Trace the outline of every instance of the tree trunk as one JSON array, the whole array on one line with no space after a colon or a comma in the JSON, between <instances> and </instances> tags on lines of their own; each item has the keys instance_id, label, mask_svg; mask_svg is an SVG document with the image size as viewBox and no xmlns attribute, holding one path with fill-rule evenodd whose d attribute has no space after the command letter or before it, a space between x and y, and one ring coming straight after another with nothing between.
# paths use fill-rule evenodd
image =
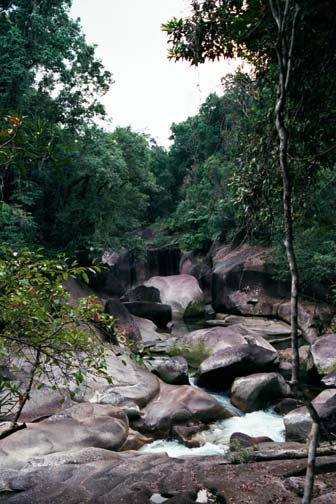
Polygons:
<instances>
[{"instance_id":1,"label":"tree trunk","mask_svg":"<svg viewBox=\"0 0 336 504\"><path fill-rule=\"evenodd\" d=\"M310 504L312 498L315 473L315 465L317 446L318 442L319 428L319 423L313 422L310 434L310 439L308 455L307 468L305 484L304 489L304 494L302 504Z\"/></svg>"},{"instance_id":2,"label":"tree trunk","mask_svg":"<svg viewBox=\"0 0 336 504\"><path fill-rule=\"evenodd\" d=\"M279 70L275 111L275 121L279 142L279 164L282 176L283 190L283 209L286 252L291 275L291 331L292 353L292 369L291 384L294 394L298 395L300 382L299 369L298 322L298 285L299 279L296 258L294 248L292 207L292 192L290 174L288 164L288 132L285 125L285 117L288 85L290 81L292 57L296 24L299 8L295 1L290 35L288 35L288 21L291 0L286 0L282 9L280 2L268 1L277 27L278 37L276 48L276 52ZM311 502L313 488L317 442L320 422L315 419L315 408L309 408L313 420L308 457L308 461L304 497L302 503L307 504Z\"/></svg>"}]
</instances>

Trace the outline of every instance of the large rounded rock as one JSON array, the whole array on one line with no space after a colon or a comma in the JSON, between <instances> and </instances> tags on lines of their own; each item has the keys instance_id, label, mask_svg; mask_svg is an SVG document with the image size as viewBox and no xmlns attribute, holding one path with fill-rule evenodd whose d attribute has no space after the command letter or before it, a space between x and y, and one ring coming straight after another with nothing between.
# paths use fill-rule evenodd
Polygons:
<instances>
[{"instance_id":1,"label":"large rounded rock","mask_svg":"<svg viewBox=\"0 0 336 504\"><path fill-rule=\"evenodd\" d=\"M327 375L336 371L336 334L328 334L317 339L311 347L311 354L314 366L315 366L319 375L323 376Z\"/></svg>"},{"instance_id":2,"label":"large rounded rock","mask_svg":"<svg viewBox=\"0 0 336 504\"><path fill-rule=\"evenodd\" d=\"M0 464L4 466L22 466L33 457L42 456L53 453L69 451L75 449L91 447L102 448L109 450L117 450L124 444L128 433L128 419L125 413L121 410L112 406L83 403L74 406L41 422L28 424L27 428L19 431L1 441L0 454Z\"/></svg>"},{"instance_id":3,"label":"large rounded rock","mask_svg":"<svg viewBox=\"0 0 336 504\"><path fill-rule=\"evenodd\" d=\"M109 383L104 377L88 374L81 385L73 392L73 396L76 401L88 401L103 404L109 404L119 406L125 406L126 410L144 406L159 393L160 388L158 378L148 371L144 366L140 366L133 361L126 355L117 356L111 351L106 350L105 354L106 364L106 372L113 382Z\"/></svg>"},{"instance_id":4,"label":"large rounded rock","mask_svg":"<svg viewBox=\"0 0 336 504\"><path fill-rule=\"evenodd\" d=\"M136 420L132 423L132 427L141 432L150 433L156 436L168 436L174 424L185 423L191 421L200 421L207 423L214 420L232 417L232 413L227 410L209 394L191 386L185 385L178 386L170 385L161 382L160 389L160 394L143 409L141 418Z\"/></svg>"},{"instance_id":5,"label":"large rounded rock","mask_svg":"<svg viewBox=\"0 0 336 504\"><path fill-rule=\"evenodd\" d=\"M301 407L290 412L284 417L284 421L286 432L286 440L291 441L297 441L301 442L305 441L310 432L312 421L309 412L306 407ZM325 427L328 429L329 433L336 434L336 389L329 389L321 392L312 402L312 403L316 410ZM326 437L322 429L321 429L320 433L322 437Z\"/></svg>"},{"instance_id":6,"label":"large rounded rock","mask_svg":"<svg viewBox=\"0 0 336 504\"><path fill-rule=\"evenodd\" d=\"M277 353L273 346L265 340L262 336L255 334L243 333L239 326L223 327L219 326L210 328L195 330L183 337L183 343L190 346L194 346L200 344L200 343L207 347L210 353L212 354L224 349L239 345L245 345L254 344L270 351L277 355Z\"/></svg>"},{"instance_id":7,"label":"large rounded rock","mask_svg":"<svg viewBox=\"0 0 336 504\"><path fill-rule=\"evenodd\" d=\"M235 379L231 391L231 402L242 411L247 413L264 408L270 401L290 395L290 388L281 375L274 372L272 373L259 373Z\"/></svg>"},{"instance_id":8,"label":"large rounded rock","mask_svg":"<svg viewBox=\"0 0 336 504\"><path fill-rule=\"evenodd\" d=\"M235 378L239 376L245 376L257 372L272 371L278 362L278 358L277 353L254 344L237 345L218 351L202 362L197 372L197 381L198 385L211 388L224 390L229 387Z\"/></svg>"},{"instance_id":9,"label":"large rounded rock","mask_svg":"<svg viewBox=\"0 0 336 504\"><path fill-rule=\"evenodd\" d=\"M172 307L173 317L178 318L183 316L186 310L204 304L204 295L195 277L185 274L173 275L164 277L158 276L153 277L144 283L145 286L150 287L154 287L160 291L161 302L169 305Z\"/></svg>"},{"instance_id":10,"label":"large rounded rock","mask_svg":"<svg viewBox=\"0 0 336 504\"><path fill-rule=\"evenodd\" d=\"M169 384L189 384L188 371L188 363L184 357L180 356L175 357L159 357L146 361L145 363L149 371L150 371L158 376L165 382Z\"/></svg>"}]
</instances>

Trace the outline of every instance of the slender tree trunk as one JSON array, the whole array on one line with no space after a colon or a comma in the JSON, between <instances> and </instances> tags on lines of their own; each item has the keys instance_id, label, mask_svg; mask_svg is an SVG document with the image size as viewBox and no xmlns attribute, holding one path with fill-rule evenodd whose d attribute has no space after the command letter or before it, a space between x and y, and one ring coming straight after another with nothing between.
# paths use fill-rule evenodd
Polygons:
<instances>
[{"instance_id":1,"label":"slender tree trunk","mask_svg":"<svg viewBox=\"0 0 336 504\"><path fill-rule=\"evenodd\" d=\"M290 176L288 164L288 133L285 123L285 116L287 97L287 91L290 79L292 53L294 40L296 17L299 10L296 9L293 21L291 39L288 44L287 37L286 26L289 7L289 0L287 0L283 12L275 7L272 0L270 0L270 4L273 16L278 28L278 38L276 49L279 70L277 90L277 97L275 107L275 120L279 143L279 164L282 176L283 194L283 210L286 253L291 275L291 332L292 354L292 376L291 380L293 388L297 388L299 381L299 358L298 335L298 270L294 247L292 207L292 192Z\"/></svg>"},{"instance_id":2,"label":"slender tree trunk","mask_svg":"<svg viewBox=\"0 0 336 504\"><path fill-rule=\"evenodd\" d=\"M310 504L312 499L314 482L315 474L315 464L317 448L319 431L319 423L313 421L311 430L310 434L310 438L308 456L306 477L304 489L304 494L302 504Z\"/></svg>"},{"instance_id":3,"label":"slender tree trunk","mask_svg":"<svg viewBox=\"0 0 336 504\"><path fill-rule=\"evenodd\" d=\"M41 352L41 347L38 347L35 358L33 366L31 371L30 378L28 385L24 394L20 402L19 408L16 414L13 422L15 427L21 415L23 409L26 403L30 396L31 389L33 384L35 374L40 364Z\"/></svg>"},{"instance_id":4,"label":"slender tree trunk","mask_svg":"<svg viewBox=\"0 0 336 504\"><path fill-rule=\"evenodd\" d=\"M285 117L287 101L287 92L291 74L292 56L296 24L299 8L295 1L287 0L283 3L269 0L269 4L277 27L278 35L276 50L279 73L278 77L277 94L275 109L275 120L279 143L279 164L282 176L283 190L283 209L286 252L291 275L291 332L292 354L292 370L291 385L294 393L298 395L300 382L299 369L298 320L298 288L299 278L294 246L292 207L292 194L291 181L288 163L288 132L285 125ZM315 470L315 463L320 421L316 411L311 404L309 409L312 419L306 478L304 493L302 504L311 504ZM294 12L291 22L290 36L288 33L288 20L292 2L294 7Z\"/></svg>"}]
</instances>

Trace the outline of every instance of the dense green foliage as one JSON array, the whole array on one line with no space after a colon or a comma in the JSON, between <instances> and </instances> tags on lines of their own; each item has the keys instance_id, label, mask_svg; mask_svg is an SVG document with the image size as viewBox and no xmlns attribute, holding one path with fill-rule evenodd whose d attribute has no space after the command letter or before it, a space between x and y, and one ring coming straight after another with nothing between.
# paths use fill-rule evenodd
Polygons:
<instances>
[{"instance_id":1,"label":"dense green foliage","mask_svg":"<svg viewBox=\"0 0 336 504\"><path fill-rule=\"evenodd\" d=\"M198 114L172 126L172 142L169 152L144 135L127 128L118 128L112 132L95 125L94 119L105 114L99 99L113 81L111 75L96 58L94 47L87 44L78 22L69 17L70 0L15 0L1 3L0 18L0 112L0 159L1 181L0 239L15 249L44 245L49 252L66 251L75 256L85 257L108 248L138 247L138 230L158 220L184 249L208 250L213 240L231 241L236 236L274 246L274 269L282 279L288 275L282 242L281 179L277 164L277 142L274 124L274 94L277 70L274 50L276 31L268 3L257 0L227 2L222 0L193 2L189 18L170 20L164 27L169 39L172 59L186 59L194 64L223 57L241 56L253 64L250 74L240 71L224 80L222 97L212 93L201 106ZM334 49L336 9L332 0L300 1L300 13L296 31L287 122L290 136L289 151L296 247L303 286L309 294L329 296L336 279L335 264L335 125L336 103L334 88L336 65ZM295 2L289 2L290 14Z\"/></svg>"},{"instance_id":2,"label":"dense green foliage","mask_svg":"<svg viewBox=\"0 0 336 504\"><path fill-rule=\"evenodd\" d=\"M68 264L64 258L46 259L40 251L33 253L26 250L19 253L4 250L0 260L0 361L4 363L5 375L0 374L0 415L8 414L17 403L22 403L28 398L31 384L9 381L8 377L23 367L28 375L42 386L47 385L60 388L72 381L80 385L87 370L98 372L101 376L105 374L105 363L103 345L92 324L96 321L105 323L106 330L113 330L114 319L103 312L103 307L92 297L82 298L77 306L69 302L70 296L64 286L64 282L73 276L87 278L87 272L75 262Z\"/></svg>"},{"instance_id":3,"label":"dense green foliage","mask_svg":"<svg viewBox=\"0 0 336 504\"><path fill-rule=\"evenodd\" d=\"M236 75L233 80L234 91L231 103L236 109L235 137L229 139L232 155L220 162L223 169L226 164L226 204L234 207L234 213L229 212L231 229L245 229L246 238L274 246L275 251L273 268L281 278L289 275L282 242L282 227L281 181L277 158L277 141L274 120L275 88L277 76L277 65L275 47L277 40L277 29L272 16L269 3L252 0L245 2L216 0L191 2L191 15L184 19L173 19L164 25L170 44L170 55L174 60L184 59L194 64L223 57L241 56L254 65L251 76ZM336 103L334 91L336 65L334 43L336 32L336 8L333 2L326 0L317 3L312 1L288 2L288 20L292 19L296 5L300 8L295 35L291 85L288 91L288 113L286 119L290 140L289 150L290 178L293 191L293 211L296 246L302 284L308 294L325 296L336 282L335 228L335 186L336 138L335 123ZM202 200L199 191L191 205L198 218L192 220L194 228L188 237L193 246L201 245L191 240L198 232L201 243L205 239L204 222L209 222L215 213L210 202L214 194L213 189L208 191L209 197ZM190 213L178 210L187 209L194 183L188 180L186 194L174 217L174 224L181 230L191 230ZM197 191L207 182L202 175L204 158L198 166L188 153L184 153L180 162L186 172L197 171L202 183L196 183ZM225 152L221 143L228 133L223 128L217 136L219 148L216 157ZM196 156L209 141L199 138L193 151ZM199 116L184 123L195 124L203 117L201 110ZM225 231L225 227L220 222L217 233ZM203 200L208 201L208 207L204 209ZM293 29L288 21L287 30ZM187 243L182 232L182 242ZM227 89L223 99L229 96Z\"/></svg>"},{"instance_id":4,"label":"dense green foliage","mask_svg":"<svg viewBox=\"0 0 336 504\"><path fill-rule=\"evenodd\" d=\"M155 172L162 178L160 167L167 163L166 151L154 145L145 135L134 133L128 128L117 128L112 134L96 126L93 120L105 114L98 97L107 91L112 81L111 75L96 58L94 47L87 44L78 22L71 19L69 12L71 0L35 0L31 2L16 0L5 5L0 15L0 63L2 71L0 78L0 150L1 190L0 236L3 242L18 249L26 245L30 247L44 244L49 251L66 250L73 254L86 253L120 246L130 240L128 233L163 213L159 200L160 194L166 194L166 188L162 190L156 182Z\"/></svg>"}]
</instances>

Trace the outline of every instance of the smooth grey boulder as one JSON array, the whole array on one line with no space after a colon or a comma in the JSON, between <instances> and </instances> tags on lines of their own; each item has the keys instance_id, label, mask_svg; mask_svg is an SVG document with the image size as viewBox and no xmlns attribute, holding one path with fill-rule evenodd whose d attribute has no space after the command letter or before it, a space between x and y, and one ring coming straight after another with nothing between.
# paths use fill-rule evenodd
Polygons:
<instances>
[{"instance_id":1,"label":"smooth grey boulder","mask_svg":"<svg viewBox=\"0 0 336 504\"><path fill-rule=\"evenodd\" d=\"M131 423L132 428L145 433L150 433L157 437L169 435L173 425L193 421L200 421L207 423L214 420L232 417L232 413L227 410L216 400L212 396L205 392L188 385L179 385L181 386L170 385L160 382L160 394L143 409L141 418L137 419Z\"/></svg>"},{"instance_id":2,"label":"smooth grey boulder","mask_svg":"<svg viewBox=\"0 0 336 504\"><path fill-rule=\"evenodd\" d=\"M153 373L158 376L165 382L169 384L189 384L188 371L188 362L184 357L180 356L175 357L158 357L144 362L146 363L147 369Z\"/></svg>"},{"instance_id":3,"label":"smooth grey boulder","mask_svg":"<svg viewBox=\"0 0 336 504\"><path fill-rule=\"evenodd\" d=\"M53 453L70 451L74 449L94 447L110 450L118 450L124 443L127 437L129 425L125 412L113 406L82 403L69 408L40 422L28 424L26 428L15 433L1 441L0 452L0 464L4 467L21 467L33 457L39 457Z\"/></svg>"},{"instance_id":4,"label":"smooth grey boulder","mask_svg":"<svg viewBox=\"0 0 336 504\"><path fill-rule=\"evenodd\" d=\"M276 352L254 344L246 344L229 347L218 351L202 362L197 371L197 385L215 389L224 390L228 388L236 377L249 375L253 373L262 372L273 371L278 363L278 356Z\"/></svg>"},{"instance_id":5,"label":"smooth grey boulder","mask_svg":"<svg viewBox=\"0 0 336 504\"><path fill-rule=\"evenodd\" d=\"M259 410L265 407L269 402L279 398L288 396L290 393L290 388L281 375L274 372L272 373L257 373L244 377L236 378L231 389L231 401L233 405L237 407L242 411L246 413Z\"/></svg>"},{"instance_id":6,"label":"smooth grey boulder","mask_svg":"<svg viewBox=\"0 0 336 504\"><path fill-rule=\"evenodd\" d=\"M159 393L160 388L158 378L147 370L146 368L135 363L127 354L117 355L110 350L105 350L106 368L106 373L113 380L110 384L103 376L96 376L89 373L86 375L82 384L74 389L72 394L74 399L79 402L86 401L95 403L115 405L135 411L144 406Z\"/></svg>"},{"instance_id":7,"label":"smooth grey boulder","mask_svg":"<svg viewBox=\"0 0 336 504\"><path fill-rule=\"evenodd\" d=\"M43 383L43 387L39 388L42 384L38 381L36 381L31 390L29 395L29 399L26 403L19 418L19 422L35 422L55 414L77 403L70 398L70 393L65 387L61 386L56 390L50 385ZM17 405L10 414L5 417L13 420L18 407Z\"/></svg>"},{"instance_id":8,"label":"smooth grey boulder","mask_svg":"<svg viewBox=\"0 0 336 504\"><path fill-rule=\"evenodd\" d=\"M213 354L220 350L246 344L246 345L253 344L269 350L277 356L277 352L273 346L260 335L253 335L248 333L242 334L241 328L236 326L226 327L217 326L212 328L199 329L191 332L183 337L183 343L192 346L197 345L200 343L209 349L209 353Z\"/></svg>"},{"instance_id":9,"label":"smooth grey boulder","mask_svg":"<svg viewBox=\"0 0 336 504\"><path fill-rule=\"evenodd\" d=\"M300 408L293 410L284 417L284 421L286 433L286 440L291 441L305 441L310 432L312 421L309 413L306 407L300 407ZM330 433L335 434L336 432L336 389L328 389L321 392L312 402L323 423ZM322 428L320 432L322 438L326 438Z\"/></svg>"},{"instance_id":10,"label":"smooth grey boulder","mask_svg":"<svg viewBox=\"0 0 336 504\"><path fill-rule=\"evenodd\" d=\"M196 278L190 275L184 274L178 275L164 276L156 276L151 278L143 284L148 287L154 287L159 290L162 303L170 305L172 309L173 318L182 318L186 310L191 308L193 306L204 304L204 296L202 291Z\"/></svg>"},{"instance_id":11,"label":"smooth grey boulder","mask_svg":"<svg viewBox=\"0 0 336 504\"><path fill-rule=\"evenodd\" d=\"M316 369L320 376L324 376L336 371L336 334L332 333L318 338L311 347L311 355L313 363Z\"/></svg>"},{"instance_id":12,"label":"smooth grey boulder","mask_svg":"<svg viewBox=\"0 0 336 504\"><path fill-rule=\"evenodd\" d=\"M159 327L164 329L167 325L172 319L172 310L170 305L161 303L142 301L136 302L126 302L122 304L127 310L130 313L135 316L151 320L153 322Z\"/></svg>"}]
</instances>

